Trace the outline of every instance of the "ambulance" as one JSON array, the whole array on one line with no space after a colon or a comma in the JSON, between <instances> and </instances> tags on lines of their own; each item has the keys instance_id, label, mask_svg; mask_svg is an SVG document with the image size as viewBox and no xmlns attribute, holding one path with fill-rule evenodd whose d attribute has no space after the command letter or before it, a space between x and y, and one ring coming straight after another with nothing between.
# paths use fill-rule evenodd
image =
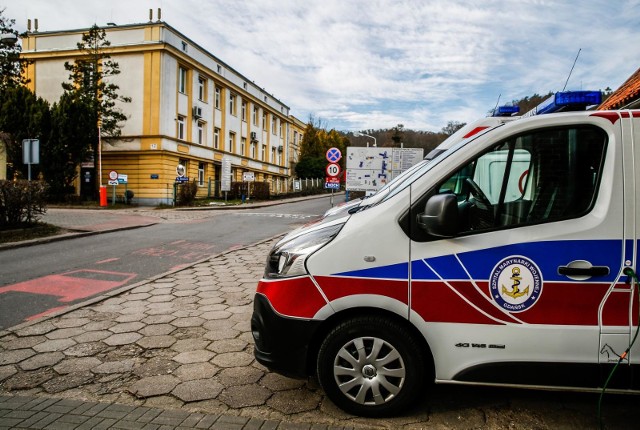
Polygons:
<instances>
[{"instance_id":1,"label":"ambulance","mask_svg":"<svg viewBox=\"0 0 640 430\"><path fill-rule=\"evenodd\" d=\"M420 399L431 383L484 385L589 391L640 393L640 343L636 343L640 306L636 272L640 243L640 110L563 112L528 116L454 144L409 174L371 205L322 219L281 239L268 254L264 276L257 287L251 324L257 360L269 369L293 377L315 377L330 399L348 413L369 417L397 415Z\"/></svg>"}]
</instances>

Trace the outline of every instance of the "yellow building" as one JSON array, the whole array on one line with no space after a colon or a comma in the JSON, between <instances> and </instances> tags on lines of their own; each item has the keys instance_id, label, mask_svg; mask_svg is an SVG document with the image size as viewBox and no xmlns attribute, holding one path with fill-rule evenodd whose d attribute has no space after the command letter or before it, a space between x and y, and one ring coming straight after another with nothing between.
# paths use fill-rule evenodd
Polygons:
<instances>
[{"instance_id":1,"label":"yellow building","mask_svg":"<svg viewBox=\"0 0 640 430\"><path fill-rule=\"evenodd\" d=\"M221 166L224 156L231 160L232 181L242 181L244 172L253 172L256 181L267 182L273 195L289 191L290 163L289 139L291 126L289 107L221 60L166 23L158 21L141 24L105 26L106 38L112 45L107 49L111 59L119 64L120 74L109 79L119 87L119 95L131 97L132 102L117 105L128 117L119 140L102 141L102 184L107 185L111 170L127 177L127 189L134 191L136 201L143 205L172 204L177 165L183 165L189 178L197 180L199 187L198 197L218 195L221 181ZM52 103L58 101L63 92L61 84L68 80L69 72L64 69L64 62L73 62L79 55L77 44L88 29L42 32L28 31L23 39L22 56L32 61L27 71L30 87L36 94ZM94 184L92 176L93 162L83 163L78 185Z\"/></svg>"},{"instance_id":2,"label":"yellow building","mask_svg":"<svg viewBox=\"0 0 640 430\"><path fill-rule=\"evenodd\" d=\"M299 160L301 148L301 143L307 126L308 125L292 115L290 116L291 125L290 123L289 150L289 161L290 173L292 177L295 176L295 167Z\"/></svg>"}]
</instances>

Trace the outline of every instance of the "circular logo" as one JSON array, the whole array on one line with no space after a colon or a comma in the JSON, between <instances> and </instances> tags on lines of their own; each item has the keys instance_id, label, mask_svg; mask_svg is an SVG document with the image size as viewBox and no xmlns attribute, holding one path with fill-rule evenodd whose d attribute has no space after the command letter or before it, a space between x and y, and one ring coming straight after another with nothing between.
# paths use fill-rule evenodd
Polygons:
<instances>
[{"instance_id":1,"label":"circular logo","mask_svg":"<svg viewBox=\"0 0 640 430\"><path fill-rule=\"evenodd\" d=\"M497 264L492 271L489 282L490 293L492 298L498 306L510 312L522 312L527 310L533 306L539 298L542 292L543 281L541 271L535 263L523 256L511 256L506 258Z\"/></svg>"}]
</instances>

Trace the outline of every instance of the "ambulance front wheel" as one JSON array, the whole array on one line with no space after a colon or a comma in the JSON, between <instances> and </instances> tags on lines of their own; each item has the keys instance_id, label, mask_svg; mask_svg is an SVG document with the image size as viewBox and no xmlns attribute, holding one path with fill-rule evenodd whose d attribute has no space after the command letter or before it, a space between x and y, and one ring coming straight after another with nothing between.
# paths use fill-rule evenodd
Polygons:
<instances>
[{"instance_id":1,"label":"ambulance front wheel","mask_svg":"<svg viewBox=\"0 0 640 430\"><path fill-rule=\"evenodd\" d=\"M390 416L399 414L420 398L425 386L425 373L426 363L423 358L422 349L416 340L405 327L390 319L374 316L354 318L343 322L334 328L323 341L318 354L317 369L318 380L329 398L340 408L351 414L370 417Z\"/></svg>"}]
</instances>

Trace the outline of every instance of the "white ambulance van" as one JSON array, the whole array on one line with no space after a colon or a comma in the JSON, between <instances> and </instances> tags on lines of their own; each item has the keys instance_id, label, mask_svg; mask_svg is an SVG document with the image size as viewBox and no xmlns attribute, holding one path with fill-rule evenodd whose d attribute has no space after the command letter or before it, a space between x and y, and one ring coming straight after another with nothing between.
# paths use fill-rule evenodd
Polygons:
<instances>
[{"instance_id":1,"label":"white ambulance van","mask_svg":"<svg viewBox=\"0 0 640 430\"><path fill-rule=\"evenodd\" d=\"M461 141L411 173L373 205L315 223L280 240L270 252L264 277L257 286L252 323L256 359L268 368L293 377L316 376L330 399L347 412L365 416L395 415L416 401L432 381L439 383L496 385L593 391L601 389L607 380L612 392L640 392L640 343L633 343L638 332L639 298L635 274L640 248L640 110L554 113L512 121L473 139ZM618 363L614 377L609 378L612 367Z\"/></svg>"}]
</instances>

